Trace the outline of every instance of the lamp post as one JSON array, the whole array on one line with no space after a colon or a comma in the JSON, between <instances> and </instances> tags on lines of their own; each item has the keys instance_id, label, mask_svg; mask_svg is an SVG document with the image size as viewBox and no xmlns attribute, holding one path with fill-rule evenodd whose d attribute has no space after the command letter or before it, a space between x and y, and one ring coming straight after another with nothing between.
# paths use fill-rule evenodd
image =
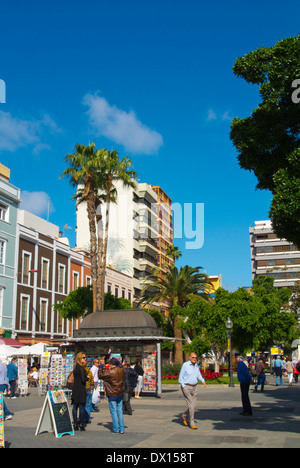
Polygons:
<instances>
[{"instance_id":1,"label":"lamp post","mask_svg":"<svg viewBox=\"0 0 300 468\"><path fill-rule=\"evenodd\" d=\"M231 331L233 327L233 323L229 317L228 318L226 322L227 333L228 341L229 362L229 370L230 380L229 387L234 387L233 375L232 360L232 354L231 335Z\"/></svg>"}]
</instances>

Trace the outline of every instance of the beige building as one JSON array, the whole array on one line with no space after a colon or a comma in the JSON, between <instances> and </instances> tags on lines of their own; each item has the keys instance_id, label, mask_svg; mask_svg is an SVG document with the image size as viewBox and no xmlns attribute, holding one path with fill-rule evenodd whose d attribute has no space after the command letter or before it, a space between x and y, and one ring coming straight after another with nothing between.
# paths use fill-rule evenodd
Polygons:
<instances>
[{"instance_id":1,"label":"beige building","mask_svg":"<svg viewBox=\"0 0 300 468\"><path fill-rule=\"evenodd\" d=\"M249 228L250 236L251 259L252 275L252 280L256 279L259 275L267 275L274 278L274 285L276 288L289 287L293 287L296 281L300 279L300 251L298 247L284 239L279 239L272 229L271 220L265 221L256 221L254 227Z\"/></svg>"}]
</instances>

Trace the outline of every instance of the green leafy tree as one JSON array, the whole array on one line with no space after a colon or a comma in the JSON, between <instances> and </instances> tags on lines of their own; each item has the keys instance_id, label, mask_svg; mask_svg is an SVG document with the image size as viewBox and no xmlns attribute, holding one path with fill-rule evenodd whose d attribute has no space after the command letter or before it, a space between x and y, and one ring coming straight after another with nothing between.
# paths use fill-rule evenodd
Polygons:
<instances>
[{"instance_id":1,"label":"green leafy tree","mask_svg":"<svg viewBox=\"0 0 300 468\"><path fill-rule=\"evenodd\" d=\"M64 301L56 303L53 307L54 311L58 312L64 319L76 319L84 317L93 312L93 294L91 286L84 287L80 287L75 290L70 292L66 297ZM131 301L123 298L118 298L112 295L110 291L104 294L104 310L121 310L132 309Z\"/></svg>"},{"instance_id":2,"label":"green leafy tree","mask_svg":"<svg viewBox=\"0 0 300 468\"><path fill-rule=\"evenodd\" d=\"M265 350L275 344L287 343L294 335L294 331L297 321L292 313L284 311L283 307L288 301L291 293L289 289L279 290L275 289L273 285L274 279L266 276L262 276L253 282L253 289L250 293L242 287L234 292L229 292L220 287L215 293L215 299L212 303L199 300L189 302L181 312L182 318L179 325L188 335L191 341L190 346L199 346L200 342L203 350L206 346L212 350L219 361L224 356L227 350L227 332L225 323L229 315L234 324L232 332L232 344L235 349L242 353L252 350Z\"/></svg>"},{"instance_id":3,"label":"green leafy tree","mask_svg":"<svg viewBox=\"0 0 300 468\"><path fill-rule=\"evenodd\" d=\"M150 304L156 301L169 300L171 304L172 308L176 306L183 307L195 296L200 296L209 298L205 291L211 284L206 274L200 272L200 267L193 268L189 266L184 266L179 269L173 265L167 266L163 269L159 268L154 270L153 274L148 277L145 286L142 291L141 302ZM175 363L183 363L182 338L182 332L178 325L181 317L176 312L174 308L170 315L174 332L174 336L177 340L175 342Z\"/></svg>"},{"instance_id":4,"label":"green leafy tree","mask_svg":"<svg viewBox=\"0 0 300 468\"><path fill-rule=\"evenodd\" d=\"M237 59L233 68L235 75L244 79L249 83L259 85L261 102L248 118L233 118L230 136L238 152L238 160L241 168L254 172L258 180L257 189L269 189L273 195L272 207L270 213L274 229L278 236L300 245L299 189L300 191L299 178L294 171L299 171L300 159L299 149L300 109L299 104L295 104L292 99L293 90L292 85L295 79L300 78L300 36L290 37L280 41L272 47L268 48L261 47Z\"/></svg>"}]
</instances>

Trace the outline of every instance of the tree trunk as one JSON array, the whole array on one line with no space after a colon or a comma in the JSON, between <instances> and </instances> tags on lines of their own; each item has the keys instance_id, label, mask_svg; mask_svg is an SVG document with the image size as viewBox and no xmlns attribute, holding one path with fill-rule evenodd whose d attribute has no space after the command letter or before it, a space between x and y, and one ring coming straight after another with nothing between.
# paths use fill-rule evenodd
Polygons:
<instances>
[{"instance_id":1,"label":"tree trunk","mask_svg":"<svg viewBox=\"0 0 300 468\"><path fill-rule=\"evenodd\" d=\"M91 273L93 292L93 312L95 312L97 305L97 245L96 224L96 220L95 197L93 191L90 191L86 198L87 202L87 210L89 223L90 237L90 243L91 265Z\"/></svg>"},{"instance_id":2,"label":"tree trunk","mask_svg":"<svg viewBox=\"0 0 300 468\"><path fill-rule=\"evenodd\" d=\"M180 341L175 340L175 364L181 364L183 363L183 359L182 340L181 342L182 336L182 332L180 328L178 328L178 323L180 319L180 317L176 316L174 319L174 337L178 339L180 339Z\"/></svg>"},{"instance_id":3,"label":"tree trunk","mask_svg":"<svg viewBox=\"0 0 300 468\"><path fill-rule=\"evenodd\" d=\"M110 206L110 194L108 194L106 205L106 214L104 240L103 248L102 265L101 287L101 294L104 298L105 278L106 265L107 255L108 235L109 224Z\"/></svg>"}]
</instances>

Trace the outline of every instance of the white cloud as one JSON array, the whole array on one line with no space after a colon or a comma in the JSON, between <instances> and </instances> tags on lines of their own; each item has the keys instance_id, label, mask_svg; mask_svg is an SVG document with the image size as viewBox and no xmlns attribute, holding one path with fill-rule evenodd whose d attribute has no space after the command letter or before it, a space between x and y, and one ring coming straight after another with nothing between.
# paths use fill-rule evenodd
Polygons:
<instances>
[{"instance_id":1,"label":"white cloud","mask_svg":"<svg viewBox=\"0 0 300 468\"><path fill-rule=\"evenodd\" d=\"M13 117L9 112L0 111L0 151L5 151L14 152L21 148L29 146L33 146L33 151L36 153L42 150L51 148L48 144L42 142L42 138L45 130L49 131L52 133L57 133L61 131L57 126L53 119L47 115L44 115L41 119L25 120L17 117Z\"/></svg>"},{"instance_id":2,"label":"white cloud","mask_svg":"<svg viewBox=\"0 0 300 468\"><path fill-rule=\"evenodd\" d=\"M206 119L207 122L214 121L220 121L218 120L227 121L231 121L232 119L229 114L230 114L230 111L227 110L227 111L221 113L217 112L213 109L210 108L208 111Z\"/></svg>"},{"instance_id":3,"label":"white cloud","mask_svg":"<svg viewBox=\"0 0 300 468\"><path fill-rule=\"evenodd\" d=\"M217 116L214 110L213 109L209 109L208 112L207 118L206 120L208 121L217 120Z\"/></svg>"},{"instance_id":4,"label":"white cloud","mask_svg":"<svg viewBox=\"0 0 300 468\"><path fill-rule=\"evenodd\" d=\"M151 129L139 121L137 117L133 111L127 112L109 104L107 100L97 94L88 94L83 97L83 104L88 107L87 114L89 118L89 123L92 130L96 132L96 136L103 136L116 143L124 146L125 150L135 153L146 154L156 154L163 143L163 138L159 133Z\"/></svg>"},{"instance_id":5,"label":"white cloud","mask_svg":"<svg viewBox=\"0 0 300 468\"><path fill-rule=\"evenodd\" d=\"M48 212L48 207L50 213L55 211L49 195L45 192L41 191L35 191L31 192L25 190L21 192L21 198L22 202L20 208L21 209L28 211L38 216L45 216Z\"/></svg>"}]
</instances>

